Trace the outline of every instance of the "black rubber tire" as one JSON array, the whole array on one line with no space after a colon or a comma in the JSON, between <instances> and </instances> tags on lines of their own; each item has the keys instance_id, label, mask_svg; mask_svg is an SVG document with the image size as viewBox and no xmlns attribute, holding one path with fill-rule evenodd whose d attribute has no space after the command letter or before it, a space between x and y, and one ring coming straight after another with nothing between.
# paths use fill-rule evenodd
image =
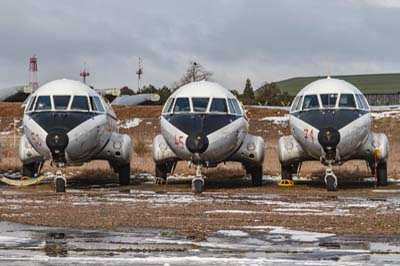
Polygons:
<instances>
[{"instance_id":1,"label":"black rubber tire","mask_svg":"<svg viewBox=\"0 0 400 266\"><path fill-rule=\"evenodd\" d=\"M31 178L35 176L35 174L39 172L40 169L39 168L41 164L39 163L32 163L30 164L23 164L22 172L22 176L27 176Z\"/></svg>"},{"instance_id":2,"label":"black rubber tire","mask_svg":"<svg viewBox=\"0 0 400 266\"><path fill-rule=\"evenodd\" d=\"M167 172L168 168L167 170L167 165L163 164L156 164L155 169L155 175L157 178L161 178L165 180L166 180L168 171Z\"/></svg>"},{"instance_id":3,"label":"black rubber tire","mask_svg":"<svg viewBox=\"0 0 400 266\"><path fill-rule=\"evenodd\" d=\"M258 166L254 167L250 170L251 176L252 186L262 186L263 169L262 166Z\"/></svg>"},{"instance_id":4,"label":"black rubber tire","mask_svg":"<svg viewBox=\"0 0 400 266\"><path fill-rule=\"evenodd\" d=\"M289 164L288 166L281 165L281 177L282 181L284 179L291 180L293 179L292 174L292 168Z\"/></svg>"},{"instance_id":5,"label":"black rubber tire","mask_svg":"<svg viewBox=\"0 0 400 266\"><path fill-rule=\"evenodd\" d=\"M118 170L119 176L119 183L121 186L125 186L130 184L130 164L125 164L127 165L120 166Z\"/></svg>"},{"instance_id":6,"label":"black rubber tire","mask_svg":"<svg viewBox=\"0 0 400 266\"><path fill-rule=\"evenodd\" d=\"M192 190L195 194L199 194L203 192L203 182L200 180L195 180L192 184Z\"/></svg>"},{"instance_id":7,"label":"black rubber tire","mask_svg":"<svg viewBox=\"0 0 400 266\"><path fill-rule=\"evenodd\" d=\"M57 193L62 192L60 193L66 192L66 185L65 181L61 178L57 178L55 181L55 189Z\"/></svg>"},{"instance_id":8,"label":"black rubber tire","mask_svg":"<svg viewBox=\"0 0 400 266\"><path fill-rule=\"evenodd\" d=\"M330 175L326 177L326 185L327 191L337 191L337 187L335 187L335 178L332 176Z\"/></svg>"},{"instance_id":9,"label":"black rubber tire","mask_svg":"<svg viewBox=\"0 0 400 266\"><path fill-rule=\"evenodd\" d=\"M377 166L377 185L380 186L386 186L388 185L387 176L387 163L385 162L379 162Z\"/></svg>"}]
</instances>

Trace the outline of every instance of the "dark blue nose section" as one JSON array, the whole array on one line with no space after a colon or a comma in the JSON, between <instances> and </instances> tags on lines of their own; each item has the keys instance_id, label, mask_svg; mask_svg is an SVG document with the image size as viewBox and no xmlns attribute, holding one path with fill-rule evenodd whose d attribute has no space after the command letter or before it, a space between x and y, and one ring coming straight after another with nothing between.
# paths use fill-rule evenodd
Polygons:
<instances>
[{"instance_id":1,"label":"dark blue nose section","mask_svg":"<svg viewBox=\"0 0 400 266\"><path fill-rule=\"evenodd\" d=\"M207 149L209 145L209 141L207 137L204 133L193 133L189 134L186 140L186 146L188 150L192 153L200 153L198 154L204 153Z\"/></svg>"}]
</instances>

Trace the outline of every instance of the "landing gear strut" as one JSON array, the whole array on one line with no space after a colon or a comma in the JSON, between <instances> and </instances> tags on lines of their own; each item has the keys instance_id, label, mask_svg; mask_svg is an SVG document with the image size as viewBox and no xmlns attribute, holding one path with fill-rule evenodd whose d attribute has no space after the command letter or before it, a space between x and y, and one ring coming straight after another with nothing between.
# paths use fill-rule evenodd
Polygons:
<instances>
[{"instance_id":1,"label":"landing gear strut","mask_svg":"<svg viewBox=\"0 0 400 266\"><path fill-rule=\"evenodd\" d=\"M66 179L64 174L62 170L60 169L58 169L56 173L56 176L54 180L55 186L55 191L58 192L65 192L66 190Z\"/></svg>"},{"instance_id":2,"label":"landing gear strut","mask_svg":"<svg viewBox=\"0 0 400 266\"><path fill-rule=\"evenodd\" d=\"M201 171L202 165L198 164L195 167L196 172L196 176L193 180L192 178L192 192L198 194L202 193L203 192L204 184L204 178L201 173Z\"/></svg>"},{"instance_id":3,"label":"landing gear strut","mask_svg":"<svg viewBox=\"0 0 400 266\"><path fill-rule=\"evenodd\" d=\"M330 167L326 169L325 182L327 190L328 191L337 191L337 178L335 174L334 174L332 169Z\"/></svg>"}]
</instances>

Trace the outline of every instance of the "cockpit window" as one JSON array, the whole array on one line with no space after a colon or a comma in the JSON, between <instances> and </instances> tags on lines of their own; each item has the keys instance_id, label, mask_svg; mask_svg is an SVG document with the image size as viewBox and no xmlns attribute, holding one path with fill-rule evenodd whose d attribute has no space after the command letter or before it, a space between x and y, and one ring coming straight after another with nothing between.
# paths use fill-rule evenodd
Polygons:
<instances>
[{"instance_id":1,"label":"cockpit window","mask_svg":"<svg viewBox=\"0 0 400 266\"><path fill-rule=\"evenodd\" d=\"M171 109L173 101L173 98L169 98L166 103L163 110L163 113L169 113Z\"/></svg>"},{"instance_id":2,"label":"cockpit window","mask_svg":"<svg viewBox=\"0 0 400 266\"><path fill-rule=\"evenodd\" d=\"M242 112L240 107L239 104L236 99L228 99L229 106L231 114L232 113L238 115L242 115Z\"/></svg>"},{"instance_id":3,"label":"cockpit window","mask_svg":"<svg viewBox=\"0 0 400 266\"><path fill-rule=\"evenodd\" d=\"M51 101L50 96L38 96L36 103L35 109L36 111L47 110L51 110Z\"/></svg>"},{"instance_id":4,"label":"cockpit window","mask_svg":"<svg viewBox=\"0 0 400 266\"><path fill-rule=\"evenodd\" d=\"M189 99L187 98L176 98L176 102L174 108L174 112L190 112L190 106Z\"/></svg>"},{"instance_id":5,"label":"cockpit window","mask_svg":"<svg viewBox=\"0 0 400 266\"><path fill-rule=\"evenodd\" d=\"M96 97L90 96L90 102L92 110L92 111L103 112L104 112L104 108L99 97Z\"/></svg>"},{"instance_id":6,"label":"cockpit window","mask_svg":"<svg viewBox=\"0 0 400 266\"><path fill-rule=\"evenodd\" d=\"M215 112L228 113L228 107L227 109L226 99L224 98L214 98L212 101L210 109L210 112Z\"/></svg>"},{"instance_id":7,"label":"cockpit window","mask_svg":"<svg viewBox=\"0 0 400 266\"><path fill-rule=\"evenodd\" d=\"M89 109L88 100L86 96L74 96L71 106L71 110L88 111L89 111Z\"/></svg>"},{"instance_id":8,"label":"cockpit window","mask_svg":"<svg viewBox=\"0 0 400 266\"><path fill-rule=\"evenodd\" d=\"M324 108L334 108L336 107L337 97L338 99L338 94L320 94L321 101Z\"/></svg>"},{"instance_id":9,"label":"cockpit window","mask_svg":"<svg viewBox=\"0 0 400 266\"><path fill-rule=\"evenodd\" d=\"M297 98L296 96L292 104L291 110L290 110L291 112L296 111L296 108L299 103L300 99L301 101L301 96L297 96Z\"/></svg>"},{"instance_id":10,"label":"cockpit window","mask_svg":"<svg viewBox=\"0 0 400 266\"><path fill-rule=\"evenodd\" d=\"M354 95L352 94L341 94L339 102L339 107L356 108L356 104L355 102Z\"/></svg>"},{"instance_id":11,"label":"cockpit window","mask_svg":"<svg viewBox=\"0 0 400 266\"><path fill-rule=\"evenodd\" d=\"M53 96L53 100L55 109L58 110L66 110L68 107L71 96Z\"/></svg>"},{"instance_id":12,"label":"cockpit window","mask_svg":"<svg viewBox=\"0 0 400 266\"><path fill-rule=\"evenodd\" d=\"M359 109L369 109L369 107L368 103L365 98L362 94L356 94L356 97L357 103L359 107Z\"/></svg>"},{"instance_id":13,"label":"cockpit window","mask_svg":"<svg viewBox=\"0 0 400 266\"><path fill-rule=\"evenodd\" d=\"M193 111L196 112L206 112L208 106L209 100L209 98L192 98Z\"/></svg>"},{"instance_id":14,"label":"cockpit window","mask_svg":"<svg viewBox=\"0 0 400 266\"><path fill-rule=\"evenodd\" d=\"M36 99L36 96L31 98L27 109L28 111L32 111L34 106L34 103Z\"/></svg>"},{"instance_id":15,"label":"cockpit window","mask_svg":"<svg viewBox=\"0 0 400 266\"><path fill-rule=\"evenodd\" d=\"M306 95L305 97L304 95L304 99L302 108L303 110L308 109L319 109L319 104L317 95Z\"/></svg>"}]
</instances>

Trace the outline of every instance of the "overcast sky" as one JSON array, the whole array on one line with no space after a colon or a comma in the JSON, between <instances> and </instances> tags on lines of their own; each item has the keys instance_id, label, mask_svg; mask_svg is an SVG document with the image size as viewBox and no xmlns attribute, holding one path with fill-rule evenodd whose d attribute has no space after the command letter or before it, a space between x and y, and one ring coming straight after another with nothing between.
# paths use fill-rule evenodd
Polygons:
<instances>
[{"instance_id":1,"label":"overcast sky","mask_svg":"<svg viewBox=\"0 0 400 266\"><path fill-rule=\"evenodd\" d=\"M47 0L27 1L1 0L0 5L0 87L26 83L29 77L28 68L29 57L34 53L38 55L40 83L63 77L77 79L85 61L90 71L89 83L99 88L128 86L134 88L138 87L135 73L139 56L143 58L144 69L143 84L152 84L156 86L170 85L181 77L191 59L198 62L214 73L214 80L229 88L242 90L247 76L251 79L255 88L265 81L269 82L299 76L340 74L400 72L400 0L344 0L330 1L282 0L276 1L258 0L197 0L163 0L121 1Z\"/></svg>"}]
</instances>

